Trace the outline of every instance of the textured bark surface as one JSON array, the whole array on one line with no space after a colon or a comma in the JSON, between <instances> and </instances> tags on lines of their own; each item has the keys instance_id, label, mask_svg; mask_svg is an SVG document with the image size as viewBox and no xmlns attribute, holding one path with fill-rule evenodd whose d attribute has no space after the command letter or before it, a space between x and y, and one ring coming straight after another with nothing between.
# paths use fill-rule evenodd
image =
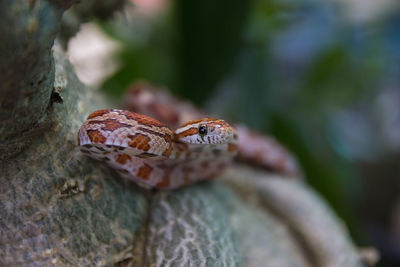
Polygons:
<instances>
[{"instance_id":1,"label":"textured bark surface","mask_svg":"<svg viewBox=\"0 0 400 267\"><path fill-rule=\"evenodd\" d=\"M70 2L59 1L57 5L43 1L35 1L32 9L23 1L8 1L12 10L26 10L11 22L14 26L8 32L8 40L2 43L3 61L12 63L10 72L6 73L6 83L0 86L0 114L2 157L0 167L0 265L65 266L101 265L110 266L117 264L138 266L362 266L360 258L342 225L329 208L306 184L276 176L244 166L232 166L219 180L203 183L172 192L147 192L120 178L115 172L98 162L88 159L76 150L76 132L86 116L95 109L111 108L98 92L85 87L79 82L59 45L50 50L57 29L38 23L36 39L29 39L25 29L19 21L25 21L30 17L59 24L61 12ZM0 20L9 19L4 13ZM2 71L5 63L1 62Z\"/></svg>"},{"instance_id":2,"label":"textured bark surface","mask_svg":"<svg viewBox=\"0 0 400 267\"><path fill-rule=\"evenodd\" d=\"M38 129L41 122L45 119L50 100L54 78L54 64L50 49L56 36L59 23L59 18L63 12L63 8L58 8L46 1L40 1L40 5L32 1L17 0L17 1L6 0L0 2L0 16L1 20L0 33L1 38L0 47L2 58L0 64L0 106L0 159L4 159L21 150L29 143L29 137L34 128Z\"/></svg>"}]
</instances>

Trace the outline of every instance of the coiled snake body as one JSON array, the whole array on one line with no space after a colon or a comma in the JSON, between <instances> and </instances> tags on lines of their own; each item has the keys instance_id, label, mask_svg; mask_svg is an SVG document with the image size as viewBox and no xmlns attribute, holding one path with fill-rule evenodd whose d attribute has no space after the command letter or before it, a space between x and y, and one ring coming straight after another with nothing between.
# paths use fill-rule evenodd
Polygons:
<instances>
[{"instance_id":1,"label":"coiled snake body","mask_svg":"<svg viewBox=\"0 0 400 267\"><path fill-rule=\"evenodd\" d=\"M211 118L207 118L190 121L177 128L174 132L164 124L148 116L128 111L112 109L94 111L82 125L78 134L78 143L82 152L95 159L104 161L119 172L125 177L134 181L142 187L172 189L184 186L202 180L214 177L228 164L237 151L237 135L235 129L225 121Z\"/></svg>"},{"instance_id":2,"label":"coiled snake body","mask_svg":"<svg viewBox=\"0 0 400 267\"><path fill-rule=\"evenodd\" d=\"M140 82L132 85L124 97L124 107L130 111L112 109L96 111L90 114L79 130L78 137L78 143L82 152L95 159L104 161L119 172L125 177L144 187L155 188L173 189L217 176L230 162L237 153L238 159L268 170L282 174L286 177L301 177L301 172L294 157L281 145L272 138L257 133L241 125L230 126L226 121L211 118L197 119L206 115L189 103L176 98L165 91L146 83ZM162 123L154 118L160 119Z\"/></svg>"}]
</instances>

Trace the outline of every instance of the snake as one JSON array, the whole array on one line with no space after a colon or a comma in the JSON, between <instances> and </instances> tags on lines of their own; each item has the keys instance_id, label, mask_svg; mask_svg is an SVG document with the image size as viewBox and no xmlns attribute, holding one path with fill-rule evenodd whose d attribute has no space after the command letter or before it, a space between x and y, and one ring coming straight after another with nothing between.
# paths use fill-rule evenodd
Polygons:
<instances>
[{"instance_id":1,"label":"snake","mask_svg":"<svg viewBox=\"0 0 400 267\"><path fill-rule=\"evenodd\" d=\"M195 106L190 102L177 97L165 88L153 84L146 81L138 81L131 84L124 93L122 107L127 110L147 115L157 119L161 121L171 128L175 129L185 122L196 119L209 116L208 113ZM244 163L249 166L277 174L281 177L296 180L303 179L302 171L295 156L273 137L249 128L245 125L241 123L236 123L232 125L237 130L237 155L234 162Z\"/></svg>"},{"instance_id":2,"label":"snake","mask_svg":"<svg viewBox=\"0 0 400 267\"><path fill-rule=\"evenodd\" d=\"M78 144L82 153L96 160L104 162L117 171L124 177L147 189L155 188L160 189L174 189L186 186L201 181L211 179L218 176L229 164L237 153L237 130L224 120L212 118L202 118L188 121L173 130L165 124L149 116L126 110L114 109L105 109L91 112L78 131Z\"/></svg>"}]
</instances>

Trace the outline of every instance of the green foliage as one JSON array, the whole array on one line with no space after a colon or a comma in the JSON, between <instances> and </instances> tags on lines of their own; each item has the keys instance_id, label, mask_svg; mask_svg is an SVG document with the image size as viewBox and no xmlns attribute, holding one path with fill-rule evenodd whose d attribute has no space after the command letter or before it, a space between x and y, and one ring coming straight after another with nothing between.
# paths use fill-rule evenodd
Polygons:
<instances>
[{"instance_id":1,"label":"green foliage","mask_svg":"<svg viewBox=\"0 0 400 267\"><path fill-rule=\"evenodd\" d=\"M107 34L121 43L122 48L116 56L121 66L102 86L102 90L115 98L119 98L130 84L139 79L148 80L158 84L174 87L174 78L176 75L176 50L174 46L174 30L166 17L161 17L154 21L140 21L144 18L138 18L138 26L135 25L136 19L133 20L133 24L117 23L110 24L99 22ZM152 23L149 25L142 26L147 23Z\"/></svg>"},{"instance_id":2,"label":"green foliage","mask_svg":"<svg viewBox=\"0 0 400 267\"><path fill-rule=\"evenodd\" d=\"M216 1L212 0L194 1L176 0L176 24L178 31L178 66L179 76L177 79L177 93L199 104L204 103L211 95L218 82L231 70L236 55L239 50L244 27L252 1L233 0L229 1Z\"/></svg>"},{"instance_id":3,"label":"green foliage","mask_svg":"<svg viewBox=\"0 0 400 267\"><path fill-rule=\"evenodd\" d=\"M379 62L367 62L373 54L367 54L366 59L354 59L351 50L343 44L339 43L335 43L318 53L312 61L304 76L304 80L298 95L300 101L303 106L308 107L311 112L316 109L321 109L326 105L339 107L340 106L346 106L350 104L368 91L376 87L376 81L381 66Z\"/></svg>"}]
</instances>

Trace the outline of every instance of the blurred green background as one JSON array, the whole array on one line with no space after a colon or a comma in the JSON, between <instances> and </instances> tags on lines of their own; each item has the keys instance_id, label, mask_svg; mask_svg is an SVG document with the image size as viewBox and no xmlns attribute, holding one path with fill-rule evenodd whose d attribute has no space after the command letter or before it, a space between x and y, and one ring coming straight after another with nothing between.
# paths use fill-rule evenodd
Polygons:
<instances>
[{"instance_id":1,"label":"blurred green background","mask_svg":"<svg viewBox=\"0 0 400 267\"><path fill-rule=\"evenodd\" d=\"M400 87L400 10L398 1L354 0L329 1L293 0L210 0L185 1L152 0L145 5L145 1L132 1L135 7L113 22L99 22L103 30L123 46L116 55L120 64L116 72L102 84L102 90L118 99L130 84L140 78L164 86L176 94L195 103L199 106L232 121L242 122L253 128L274 136L296 155L304 171L308 183L324 196L348 226L356 243L361 246L373 245L379 249L382 259L379 266L400 266Z\"/></svg>"}]
</instances>

